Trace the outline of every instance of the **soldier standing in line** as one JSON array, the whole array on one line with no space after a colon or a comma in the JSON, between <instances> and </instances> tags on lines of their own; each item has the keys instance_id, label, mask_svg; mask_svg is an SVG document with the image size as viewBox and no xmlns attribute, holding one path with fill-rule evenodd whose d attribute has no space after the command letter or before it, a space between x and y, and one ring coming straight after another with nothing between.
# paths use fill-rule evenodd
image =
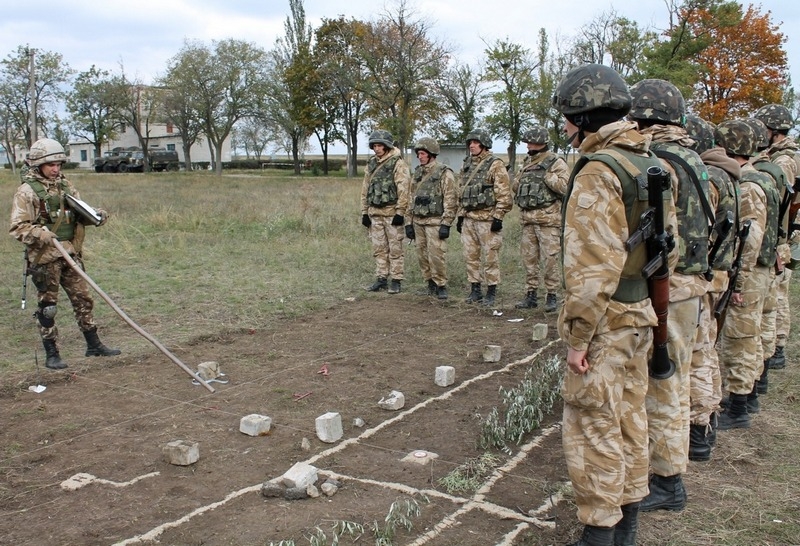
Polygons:
<instances>
[{"instance_id":1,"label":"soldier standing in line","mask_svg":"<svg viewBox=\"0 0 800 546\"><path fill-rule=\"evenodd\" d=\"M29 270L38 292L38 308L34 315L38 319L39 329L46 355L45 366L50 369L64 369L68 365L60 358L58 329L55 324L59 287L63 287L71 303L76 321L87 342L86 356L113 356L121 354L121 350L108 348L99 340L96 323L93 317L93 301L87 283L69 264L52 242L56 239L82 269L83 267L82 252L86 225L70 206L67 195L80 199L79 193L60 170L67 159L62 145L55 140L44 138L34 143L29 152L21 183L13 198L10 225L10 235L26 245ZM101 219L99 225L105 224L108 216L105 211L98 209Z\"/></svg>"},{"instance_id":2,"label":"soldier standing in line","mask_svg":"<svg viewBox=\"0 0 800 546\"><path fill-rule=\"evenodd\" d=\"M660 162L649 152L650 139L637 132L635 123L623 119L631 108L631 95L622 77L607 65L589 64L569 70L557 87L552 102L564 117L568 142L582 154L573 170L565 199L563 230L564 303L558 318L559 337L567 344L567 369L562 390L564 404L562 438L568 472L574 488L579 520L584 524L582 536L573 546L636 545L639 502L648 494L648 441L645 399L648 382L648 357L657 320L641 270L647 260L646 244L626 251L626 237L637 230L641 212L648 207L647 195L643 197L635 181ZM674 226L674 210L665 225ZM666 201L671 204L669 193L665 192Z\"/></svg>"},{"instance_id":3,"label":"soldier standing in line","mask_svg":"<svg viewBox=\"0 0 800 546\"><path fill-rule=\"evenodd\" d=\"M499 260L502 241L503 218L513 207L508 173L503 161L491 152L492 140L487 130L478 128L470 132L466 138L469 155L465 160L460 173L459 186L460 197L457 224L457 230L461 235L468 279L471 284L471 291L466 299L467 303L482 303L487 306L494 306L497 286L500 280ZM485 279L487 290L484 298L481 283ZM482 268L482 258L486 264Z\"/></svg>"},{"instance_id":4,"label":"soldier standing in line","mask_svg":"<svg viewBox=\"0 0 800 546\"><path fill-rule=\"evenodd\" d=\"M709 248L716 248L714 255L709 255L709 272L711 276L708 290L701 300L701 311L691 365L690 380L690 422L688 459L694 461L706 461L710 459L715 437L716 412L722 397L719 360L716 348L717 324L713 312L721 295L727 290L730 269L732 264L739 214L739 195L738 182L742 170L735 160L727 156L724 149L714 144L714 125L694 115L687 115L685 124L688 135L696 142L692 149L699 154L707 168L709 176L709 202L715 213L715 227L709 240Z\"/></svg>"},{"instance_id":5,"label":"soldier standing in line","mask_svg":"<svg viewBox=\"0 0 800 546\"><path fill-rule=\"evenodd\" d=\"M742 259L740 270L733 286L725 320L721 330L718 350L724 385L729 394L727 406L718 418L718 430L751 427L751 418L747 409L748 397L757 396L755 384L764 359L761 338L761 323L765 294L770 280L770 271L775 261L775 244L777 240L777 218L778 192L769 176L756 170L749 162L749 158L757 154L757 137L751 126L744 120L730 120L722 123L715 129L715 139L741 167L740 192L740 222L750 221L750 229L741 253ZM771 234L769 226L774 223L775 228Z\"/></svg>"},{"instance_id":6,"label":"soldier standing in line","mask_svg":"<svg viewBox=\"0 0 800 546\"><path fill-rule=\"evenodd\" d=\"M520 249L526 273L526 297L515 305L517 309L538 307L538 289L540 282L540 267L543 262L544 284L546 291L545 313L557 311L557 292L560 282L561 219L562 200L567 188L569 177L569 169L565 161L549 149L549 134L543 126L535 126L523 134L522 141L526 143L528 150L521 169L512 186L516 204L521 210L520 215L522 230Z\"/></svg>"},{"instance_id":7,"label":"soldier standing in line","mask_svg":"<svg viewBox=\"0 0 800 546\"><path fill-rule=\"evenodd\" d=\"M362 225L368 228L376 265L376 281L366 290L375 292L387 289L391 295L401 292L401 283L404 277L404 216L408 203L408 193L410 182L410 169L400 154L400 150L394 146L392 134L384 130L376 130L370 134L368 142L374 154L368 162L362 187L361 200Z\"/></svg>"},{"instance_id":8,"label":"soldier standing in line","mask_svg":"<svg viewBox=\"0 0 800 546\"><path fill-rule=\"evenodd\" d=\"M650 445L650 465L652 474L649 485L650 493L641 503L641 511L663 509L678 511L685 507L687 497L682 478L688 463L690 424L690 382L692 355L696 339L702 298L709 287L703 275L708 270L708 251L709 229L714 220L714 214L708 202L708 172L698 154L690 149L693 144L684 127L685 103L681 93L672 83L658 79L645 79L631 86L632 106L629 118L637 122L641 133L652 138L651 149L662 161L664 168L671 173L673 193L678 222L676 243L678 262L670 277L668 321L668 350L670 358L676 365L676 372L668 379L650 378L646 402Z\"/></svg>"},{"instance_id":9,"label":"soldier standing in line","mask_svg":"<svg viewBox=\"0 0 800 546\"><path fill-rule=\"evenodd\" d=\"M446 242L450 234L450 228L455 218L458 205L454 175L452 169L446 165L435 161L441 149L439 143L433 138L425 137L418 140L414 146L414 150L420 163L412 176L408 210L406 214L408 222L405 227L406 237L411 240L416 240L420 269L423 278L427 283L427 294L443 300L447 298Z\"/></svg>"}]
</instances>

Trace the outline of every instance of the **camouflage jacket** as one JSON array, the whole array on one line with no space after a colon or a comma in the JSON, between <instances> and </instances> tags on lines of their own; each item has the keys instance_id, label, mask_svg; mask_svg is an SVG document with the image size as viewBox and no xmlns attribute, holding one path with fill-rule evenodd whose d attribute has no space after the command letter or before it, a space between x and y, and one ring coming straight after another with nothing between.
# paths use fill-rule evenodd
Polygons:
<instances>
[{"instance_id":1,"label":"camouflage jacket","mask_svg":"<svg viewBox=\"0 0 800 546\"><path fill-rule=\"evenodd\" d=\"M485 160L494 155L488 150L484 150L480 155L468 157L465 161L460 173L458 190L459 200L459 207L457 215L480 221L491 221L492 217L502 220L511 209L513 203L511 193L509 176L503 161L498 158L490 163L484 180L478 181L470 176L481 164ZM468 210L464 205L464 195L468 190L468 186L474 183L480 183L486 186L491 186L492 197L494 202L491 207Z\"/></svg>"},{"instance_id":2,"label":"camouflage jacket","mask_svg":"<svg viewBox=\"0 0 800 546\"><path fill-rule=\"evenodd\" d=\"M614 171L602 161L589 161L573 178L571 192L564 206L563 258L564 304L558 318L559 334L568 346L579 351L586 350L595 335L624 327L639 327L656 325L656 316L649 299L634 303L624 303L611 299L617 289L628 255L625 246L629 233L625 204L622 197L622 186ZM650 137L637 132L635 122L619 121L602 127L597 133L589 133L579 148L581 154L593 153L608 147L618 147L644 156L648 153ZM665 224L674 231L674 208Z\"/></svg>"},{"instance_id":3,"label":"camouflage jacket","mask_svg":"<svg viewBox=\"0 0 800 546\"><path fill-rule=\"evenodd\" d=\"M741 167L737 161L727 156L723 148L715 147L704 152L700 157L707 166L710 180L709 191L709 201L715 212L715 224L720 226L730 212L733 219L733 226L721 246L711 267L715 270L721 272L727 272L732 264L734 255L735 237L738 228L740 211L739 202L739 189L738 182L741 175ZM712 291L719 292L724 290L724 284L719 281L727 278L727 274L715 274ZM715 229L710 239L710 244L714 243L719 232Z\"/></svg>"},{"instance_id":4,"label":"camouflage jacket","mask_svg":"<svg viewBox=\"0 0 800 546\"><path fill-rule=\"evenodd\" d=\"M753 181L757 177L770 178L765 173L759 173L751 164L747 163L742 166L742 177L740 181L740 223L751 220L751 226L742 255L741 273L738 278L738 288L743 285L744 280L757 265L757 261L760 253L767 222L767 196L759 184Z\"/></svg>"},{"instance_id":5,"label":"camouflage jacket","mask_svg":"<svg viewBox=\"0 0 800 546\"><path fill-rule=\"evenodd\" d=\"M570 174L570 170L566 162L557 155L544 174L542 181L550 193L557 197L548 205L541 208L528 209L520 208L520 218L522 224L535 224L552 227L561 226L561 219L562 199L567 190ZM520 191L520 187L525 171L532 166L541 164L544 159L556 155L551 152L545 152L526 156L519 173L517 174L511 187L512 194L516 196Z\"/></svg>"},{"instance_id":6,"label":"camouflage jacket","mask_svg":"<svg viewBox=\"0 0 800 546\"><path fill-rule=\"evenodd\" d=\"M800 154L798 154L798 144L791 138L788 137L776 142L765 151L770 159L783 170L787 183L793 185L796 177L800 172ZM785 236L779 238L779 246L778 251L781 255L783 261L787 263L790 258L789 251ZM781 226L783 235L789 232L790 215L788 209L784 216ZM795 203L800 202L800 197L796 193L793 198L789 198ZM781 198L784 199L787 188L781 188Z\"/></svg>"},{"instance_id":7,"label":"camouflage jacket","mask_svg":"<svg viewBox=\"0 0 800 546\"><path fill-rule=\"evenodd\" d=\"M375 157L371 158L366 171L362 186L361 197L361 213L376 216L385 216L404 215L408 206L410 179L410 170L407 163L400 156L399 148L393 147L379 160ZM381 167L392 162L396 162L391 175L396 188L397 199L393 204L381 207L371 206L368 201L368 197L373 176Z\"/></svg>"},{"instance_id":8,"label":"camouflage jacket","mask_svg":"<svg viewBox=\"0 0 800 546\"><path fill-rule=\"evenodd\" d=\"M422 225L452 225L455 219L458 203L454 173L450 167L433 160L426 165L420 165L416 167L411 182L410 197L406 218L407 223L413 222Z\"/></svg>"}]
</instances>

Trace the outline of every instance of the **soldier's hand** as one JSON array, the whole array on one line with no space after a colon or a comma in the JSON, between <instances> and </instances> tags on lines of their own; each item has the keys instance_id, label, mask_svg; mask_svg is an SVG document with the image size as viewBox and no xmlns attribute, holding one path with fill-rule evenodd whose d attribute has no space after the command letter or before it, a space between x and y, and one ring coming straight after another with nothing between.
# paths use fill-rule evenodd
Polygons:
<instances>
[{"instance_id":1,"label":"soldier's hand","mask_svg":"<svg viewBox=\"0 0 800 546\"><path fill-rule=\"evenodd\" d=\"M439 228L439 232L438 233L439 239L444 240L448 238L449 238L450 232L450 226L442 224Z\"/></svg>"},{"instance_id":2,"label":"soldier's hand","mask_svg":"<svg viewBox=\"0 0 800 546\"><path fill-rule=\"evenodd\" d=\"M371 225L371 220L368 215L369 214L363 214L361 220L362 225L365 227L369 228Z\"/></svg>"},{"instance_id":3,"label":"soldier's hand","mask_svg":"<svg viewBox=\"0 0 800 546\"><path fill-rule=\"evenodd\" d=\"M457 218L457 220L456 229L458 233L461 233L462 231L464 219L463 215Z\"/></svg>"},{"instance_id":4,"label":"soldier's hand","mask_svg":"<svg viewBox=\"0 0 800 546\"><path fill-rule=\"evenodd\" d=\"M103 225L107 222L109 214L103 209L96 209L96 212L100 215L101 219L98 225L98 227Z\"/></svg>"},{"instance_id":5,"label":"soldier's hand","mask_svg":"<svg viewBox=\"0 0 800 546\"><path fill-rule=\"evenodd\" d=\"M406 237L410 240L415 240L415 231L413 225L410 224L405 226L405 233Z\"/></svg>"},{"instance_id":6,"label":"soldier's hand","mask_svg":"<svg viewBox=\"0 0 800 546\"><path fill-rule=\"evenodd\" d=\"M502 220L496 218L492 218L491 227L490 226L490 231L495 232L499 232L503 229L503 224Z\"/></svg>"},{"instance_id":7,"label":"soldier's hand","mask_svg":"<svg viewBox=\"0 0 800 546\"><path fill-rule=\"evenodd\" d=\"M404 218L402 215L396 214L395 214L391 222L392 227L393 226L402 226L404 222Z\"/></svg>"},{"instance_id":8,"label":"soldier's hand","mask_svg":"<svg viewBox=\"0 0 800 546\"><path fill-rule=\"evenodd\" d=\"M589 368L589 364L586 358L587 351L579 351L572 348L568 348L567 359L567 364L570 370L579 375L585 374Z\"/></svg>"},{"instance_id":9,"label":"soldier's hand","mask_svg":"<svg viewBox=\"0 0 800 546\"><path fill-rule=\"evenodd\" d=\"M43 228L42 228L38 236L38 237L42 244L47 245L52 245L54 240L57 240L57 237L55 233Z\"/></svg>"}]
</instances>

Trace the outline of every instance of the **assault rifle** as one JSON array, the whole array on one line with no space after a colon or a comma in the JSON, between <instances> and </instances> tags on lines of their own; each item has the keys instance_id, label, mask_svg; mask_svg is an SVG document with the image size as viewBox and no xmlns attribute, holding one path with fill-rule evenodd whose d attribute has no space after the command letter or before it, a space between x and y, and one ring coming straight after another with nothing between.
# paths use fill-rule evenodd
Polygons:
<instances>
[{"instance_id":1,"label":"assault rifle","mask_svg":"<svg viewBox=\"0 0 800 546\"><path fill-rule=\"evenodd\" d=\"M26 301L27 283L29 272L28 251L26 247L23 256L23 279L22 288L21 309L24 310L26 309Z\"/></svg>"},{"instance_id":2,"label":"assault rifle","mask_svg":"<svg viewBox=\"0 0 800 546\"><path fill-rule=\"evenodd\" d=\"M712 246L708 256L708 269L702 274L707 281L712 281L714 275L713 270L713 264L716 260L718 253L730 232L734 224L732 211L729 211L724 221L715 228L717 236Z\"/></svg>"},{"instance_id":3,"label":"assault rifle","mask_svg":"<svg viewBox=\"0 0 800 546\"><path fill-rule=\"evenodd\" d=\"M718 335L721 332L730 298L735 289L735 286L741 269L742 261L742 256L745 244L748 237L752 221L748 220L743 223L742 227L737 235L739 242L735 258L729 272L729 283L727 288L715 305L714 310L714 316L717 320L718 328Z\"/></svg>"},{"instance_id":4,"label":"assault rifle","mask_svg":"<svg viewBox=\"0 0 800 546\"><path fill-rule=\"evenodd\" d=\"M653 329L653 356L648 364L650 376L654 379L667 379L675 373L676 364L669 358L667 346L668 335L667 328L669 297L669 277L668 256L674 245L674 240L665 230L664 192L670 190L670 174L658 166L652 166L647 169L648 207L641 215L639 226L626 242L625 247L629 252L639 246L642 242L646 243L648 262L642 269L642 276L648 280L648 291L659 322Z\"/></svg>"}]
</instances>

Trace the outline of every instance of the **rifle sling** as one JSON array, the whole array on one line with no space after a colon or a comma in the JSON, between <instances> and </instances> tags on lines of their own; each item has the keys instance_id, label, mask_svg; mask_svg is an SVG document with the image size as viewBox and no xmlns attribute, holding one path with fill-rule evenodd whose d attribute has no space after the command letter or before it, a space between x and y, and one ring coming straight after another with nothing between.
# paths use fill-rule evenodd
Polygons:
<instances>
[{"instance_id":1,"label":"rifle sling","mask_svg":"<svg viewBox=\"0 0 800 546\"><path fill-rule=\"evenodd\" d=\"M691 180L698 194L704 213L708 220L709 224L709 234L715 222L715 214L711 207L706 195L701 186L696 173L686 161L676 154L663 150L655 150L655 154L659 157L664 159L670 162L678 164L687 174Z\"/></svg>"}]
</instances>

